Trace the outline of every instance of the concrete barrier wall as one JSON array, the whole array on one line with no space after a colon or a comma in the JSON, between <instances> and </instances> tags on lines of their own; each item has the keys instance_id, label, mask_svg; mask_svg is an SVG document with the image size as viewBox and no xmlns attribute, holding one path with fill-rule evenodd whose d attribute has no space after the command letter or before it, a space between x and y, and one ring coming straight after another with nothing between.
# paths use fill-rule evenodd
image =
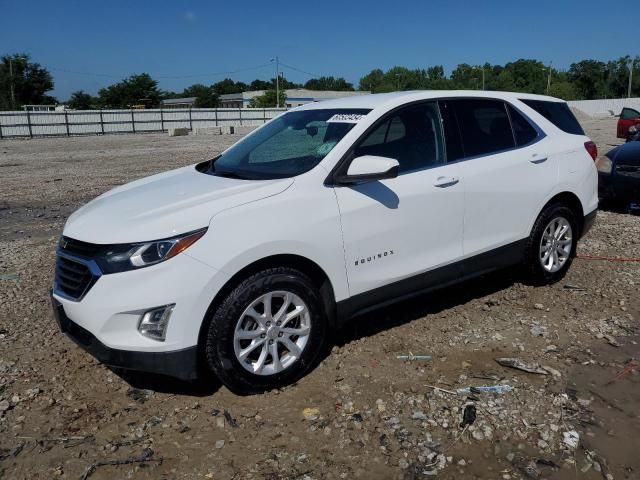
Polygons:
<instances>
[{"instance_id":1,"label":"concrete barrier wall","mask_svg":"<svg viewBox=\"0 0 640 480\"><path fill-rule=\"evenodd\" d=\"M237 127L258 127L286 110L273 108L261 109L248 108L246 109L183 109L115 110L98 110L55 112L0 112L0 138L72 135L161 132L177 128L185 128L192 130L199 128L232 126Z\"/></svg>"},{"instance_id":2,"label":"concrete barrier wall","mask_svg":"<svg viewBox=\"0 0 640 480\"><path fill-rule=\"evenodd\" d=\"M611 116L612 111L614 115L619 115L623 107L629 107L640 111L640 98L623 98L621 99L609 99L589 100L569 101L568 103L570 107L577 109L592 117L602 117Z\"/></svg>"}]
</instances>

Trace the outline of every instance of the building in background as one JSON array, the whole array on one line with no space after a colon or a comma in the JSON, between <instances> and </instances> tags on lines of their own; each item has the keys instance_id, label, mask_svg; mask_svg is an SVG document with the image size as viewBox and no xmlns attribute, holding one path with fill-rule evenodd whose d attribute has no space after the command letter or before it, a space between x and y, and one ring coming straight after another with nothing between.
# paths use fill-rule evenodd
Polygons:
<instances>
[{"instance_id":1,"label":"building in background","mask_svg":"<svg viewBox=\"0 0 640 480\"><path fill-rule=\"evenodd\" d=\"M165 109L178 108L182 109L189 108L193 108L195 104L197 97L187 97L183 98L166 99L161 101L161 108Z\"/></svg>"},{"instance_id":2,"label":"building in background","mask_svg":"<svg viewBox=\"0 0 640 480\"><path fill-rule=\"evenodd\" d=\"M302 89L284 89L285 97L285 108L294 108L308 103L357 95L365 95L371 93L366 91L322 91ZM219 104L220 108L245 108L249 107L251 100L264 94L265 90L259 90L255 91L249 91L230 94L224 94L219 96Z\"/></svg>"}]
</instances>

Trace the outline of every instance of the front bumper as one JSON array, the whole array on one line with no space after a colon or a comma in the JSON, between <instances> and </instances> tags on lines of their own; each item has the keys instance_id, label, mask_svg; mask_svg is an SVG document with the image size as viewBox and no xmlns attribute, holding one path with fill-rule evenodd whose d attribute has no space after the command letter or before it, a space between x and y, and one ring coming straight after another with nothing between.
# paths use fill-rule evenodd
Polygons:
<instances>
[{"instance_id":1,"label":"front bumper","mask_svg":"<svg viewBox=\"0 0 640 480\"><path fill-rule=\"evenodd\" d=\"M197 346L175 351L148 352L121 350L108 347L101 342L90 332L74 322L65 314L64 306L51 295L51 296L54 316L62 333L64 333L78 345L92 355L103 364L113 367L162 374L185 380L192 380L197 378L198 367L197 362Z\"/></svg>"},{"instance_id":2,"label":"front bumper","mask_svg":"<svg viewBox=\"0 0 640 480\"><path fill-rule=\"evenodd\" d=\"M640 177L634 177L617 174L607 174L599 173L598 180L598 187L599 197L603 199L624 202L640 202Z\"/></svg>"}]
</instances>

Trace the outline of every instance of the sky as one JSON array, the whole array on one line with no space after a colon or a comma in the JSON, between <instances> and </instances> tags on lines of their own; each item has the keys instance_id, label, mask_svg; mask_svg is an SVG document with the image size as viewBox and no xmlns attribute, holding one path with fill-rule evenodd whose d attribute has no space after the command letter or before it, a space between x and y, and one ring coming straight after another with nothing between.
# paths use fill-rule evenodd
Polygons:
<instances>
[{"instance_id":1,"label":"sky","mask_svg":"<svg viewBox=\"0 0 640 480\"><path fill-rule=\"evenodd\" d=\"M136 0L80 1L0 0L0 54L26 53L52 73L55 84L53 95L64 101L74 91L82 89L94 95L101 88L135 73L147 72L159 82L160 89L178 91L194 83L212 84L226 77L244 81L275 78L275 65L269 61L277 55L282 63L282 71L289 80L302 82L319 75L343 76L357 87L358 79L374 68L387 69L396 65L419 69L438 64L448 73L459 63L480 64L486 62L501 64L521 58L535 58L560 69L567 69L571 63L587 58L606 60L640 53L640 45L629 32L638 32L640 10L620 6L601 0L474 1L408 0L389 2L350 0L296 1L255 1Z\"/></svg>"}]
</instances>

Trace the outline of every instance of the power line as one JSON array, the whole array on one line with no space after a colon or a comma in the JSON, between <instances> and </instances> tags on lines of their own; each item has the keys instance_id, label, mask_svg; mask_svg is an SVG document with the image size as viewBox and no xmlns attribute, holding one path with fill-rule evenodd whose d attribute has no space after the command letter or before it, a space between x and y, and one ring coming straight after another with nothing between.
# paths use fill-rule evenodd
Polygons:
<instances>
[{"instance_id":1,"label":"power line","mask_svg":"<svg viewBox=\"0 0 640 480\"><path fill-rule=\"evenodd\" d=\"M287 68L307 75L316 78L322 76L317 74L311 73L306 71L290 65L284 63L280 61L280 65L281 65Z\"/></svg>"}]
</instances>

